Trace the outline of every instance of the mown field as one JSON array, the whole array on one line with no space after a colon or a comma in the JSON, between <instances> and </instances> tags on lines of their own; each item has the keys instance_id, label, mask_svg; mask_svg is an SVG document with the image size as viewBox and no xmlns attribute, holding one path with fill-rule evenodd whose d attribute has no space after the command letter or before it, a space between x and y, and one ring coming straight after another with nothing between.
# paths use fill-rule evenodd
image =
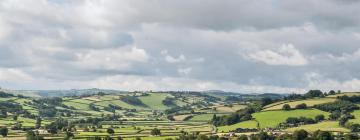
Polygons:
<instances>
[{"instance_id":1,"label":"mown field","mask_svg":"<svg viewBox=\"0 0 360 140\"><path fill-rule=\"evenodd\" d=\"M281 110L284 104L289 104L291 108L295 108L295 106L300 104L304 103L309 107L311 107L315 105L320 104L331 102L333 102L337 99L331 98L319 98L315 99L300 100L296 101L285 101L278 103L271 104L265 107L264 106L264 111L275 110Z\"/></svg>"},{"instance_id":2,"label":"mown field","mask_svg":"<svg viewBox=\"0 0 360 140\"><path fill-rule=\"evenodd\" d=\"M307 131L312 132L319 130L325 131L338 132L350 132L349 130L343 127L339 126L339 122L337 121L324 121L326 122L321 122L316 124L304 125L297 127L286 129L286 131L293 132L293 131L303 129Z\"/></svg>"}]
</instances>

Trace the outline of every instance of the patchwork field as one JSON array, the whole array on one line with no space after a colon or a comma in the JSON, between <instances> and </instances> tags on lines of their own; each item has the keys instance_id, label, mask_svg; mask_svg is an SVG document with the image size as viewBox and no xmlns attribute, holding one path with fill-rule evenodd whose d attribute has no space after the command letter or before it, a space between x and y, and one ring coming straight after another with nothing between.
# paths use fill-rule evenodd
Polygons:
<instances>
[{"instance_id":1,"label":"patchwork field","mask_svg":"<svg viewBox=\"0 0 360 140\"><path fill-rule=\"evenodd\" d=\"M345 96L343 95L350 96L360 96L360 92L347 92L340 94L332 95L326 96L328 97L337 98L335 97L341 96Z\"/></svg>"},{"instance_id":2,"label":"patchwork field","mask_svg":"<svg viewBox=\"0 0 360 140\"><path fill-rule=\"evenodd\" d=\"M169 107L164 105L162 102L168 95L166 94L149 94L151 95L139 97L140 100L146 105L150 108L156 110L164 110L169 108Z\"/></svg>"},{"instance_id":3,"label":"patchwork field","mask_svg":"<svg viewBox=\"0 0 360 140\"><path fill-rule=\"evenodd\" d=\"M317 115L323 114L321 115L323 115L327 118L329 114L328 112L320 111L322 110L312 109L302 109L304 110L299 110L281 111L283 110L275 111L268 111L260 112L252 114L256 121L257 120L259 122L260 128L272 127L276 127L279 123L283 122L289 117L301 117L301 116L305 117L309 117L313 118Z\"/></svg>"},{"instance_id":4,"label":"patchwork field","mask_svg":"<svg viewBox=\"0 0 360 140\"><path fill-rule=\"evenodd\" d=\"M309 107L311 107L315 105L320 104L331 102L333 102L337 99L331 98L318 98L316 99L311 99L295 101L285 102L281 102L283 103L277 104L275 105L264 109L264 111L274 110L278 110L282 109L282 108L284 104L288 104L292 107L290 108L295 108L296 105L304 103Z\"/></svg>"},{"instance_id":5,"label":"patchwork field","mask_svg":"<svg viewBox=\"0 0 360 140\"><path fill-rule=\"evenodd\" d=\"M321 122L316 124L304 125L298 127L286 129L286 131L287 131L294 132L292 131L303 129L310 132L313 132L317 130L327 131L336 132L349 132L349 130L340 126L338 121L324 121L326 122Z\"/></svg>"},{"instance_id":6,"label":"patchwork field","mask_svg":"<svg viewBox=\"0 0 360 140\"><path fill-rule=\"evenodd\" d=\"M228 132L232 130L234 130L238 128L257 128L257 122L253 120L249 120L251 121L246 121L232 125L227 126L223 126L216 128L219 130L217 131L222 133L224 132Z\"/></svg>"}]
</instances>

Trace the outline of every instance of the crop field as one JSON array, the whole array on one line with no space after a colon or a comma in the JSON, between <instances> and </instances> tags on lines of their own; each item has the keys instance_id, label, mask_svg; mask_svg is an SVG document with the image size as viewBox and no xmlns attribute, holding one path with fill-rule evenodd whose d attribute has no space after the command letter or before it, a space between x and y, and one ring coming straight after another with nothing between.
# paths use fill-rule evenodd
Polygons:
<instances>
[{"instance_id":1,"label":"crop field","mask_svg":"<svg viewBox=\"0 0 360 140\"><path fill-rule=\"evenodd\" d=\"M271 107L269 107L263 110L265 111L274 110L278 110L282 109L283 105L286 104L288 104L292 107L290 108L295 108L296 105L304 103L309 107L319 104L327 103L329 102L333 102L337 99L331 98L319 98L315 99L311 99L295 101L280 103L282 104L275 105Z\"/></svg>"},{"instance_id":2,"label":"crop field","mask_svg":"<svg viewBox=\"0 0 360 140\"><path fill-rule=\"evenodd\" d=\"M339 122L335 121L325 121L316 124L304 125L298 127L286 129L286 131L292 132L296 130L303 129L310 132L313 132L317 130L327 131L336 132L349 132L349 130L340 126L339 127Z\"/></svg>"},{"instance_id":3,"label":"crop field","mask_svg":"<svg viewBox=\"0 0 360 140\"><path fill-rule=\"evenodd\" d=\"M305 117L309 117L313 118L317 115L323 114L321 115L323 115L327 118L329 114L328 112L320 111L322 110L312 109L304 109L302 110L295 110L285 111L281 110L277 111L268 111L260 112L252 114L255 119L259 122L260 128L272 127L276 127L279 123L283 122L289 117L301 117L301 116Z\"/></svg>"}]
</instances>

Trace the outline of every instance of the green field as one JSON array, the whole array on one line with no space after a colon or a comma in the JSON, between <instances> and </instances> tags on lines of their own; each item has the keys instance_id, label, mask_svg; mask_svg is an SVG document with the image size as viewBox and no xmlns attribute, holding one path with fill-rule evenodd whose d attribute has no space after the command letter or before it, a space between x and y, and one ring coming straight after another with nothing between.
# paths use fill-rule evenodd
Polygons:
<instances>
[{"instance_id":1,"label":"green field","mask_svg":"<svg viewBox=\"0 0 360 140\"><path fill-rule=\"evenodd\" d=\"M294 132L292 131L303 129L310 132L313 132L317 130L327 131L338 132L349 132L349 130L340 126L339 125L338 121L324 121L326 122L321 122L316 124L304 125L298 127L286 129L286 131Z\"/></svg>"},{"instance_id":2,"label":"green field","mask_svg":"<svg viewBox=\"0 0 360 140\"><path fill-rule=\"evenodd\" d=\"M189 121L200 121L209 122L212 118L214 114L199 114L201 115L196 115L192 117ZM218 116L225 115L223 114L215 114Z\"/></svg>"},{"instance_id":3,"label":"green field","mask_svg":"<svg viewBox=\"0 0 360 140\"><path fill-rule=\"evenodd\" d=\"M261 128L272 127L276 127L279 123L283 122L289 117L301 117L301 116L305 117L309 117L313 118L317 115L323 114L321 115L323 115L327 118L329 114L328 112L320 111L322 110L312 109L302 109L304 110L300 110L282 111L283 110L275 111L268 111L260 112L252 114L253 118L255 118L259 123Z\"/></svg>"},{"instance_id":4,"label":"green field","mask_svg":"<svg viewBox=\"0 0 360 140\"><path fill-rule=\"evenodd\" d=\"M164 110L169 108L169 107L164 105L162 102L168 95L166 94L151 94L147 96L142 96L138 98L146 105L152 109L157 110Z\"/></svg>"},{"instance_id":5,"label":"green field","mask_svg":"<svg viewBox=\"0 0 360 140\"><path fill-rule=\"evenodd\" d=\"M222 126L217 128L218 130L218 132L228 132L232 130L234 130L238 128L257 128L257 122L253 120L249 120L251 121L246 121L232 125L226 126Z\"/></svg>"},{"instance_id":6,"label":"green field","mask_svg":"<svg viewBox=\"0 0 360 140\"><path fill-rule=\"evenodd\" d=\"M356 111L352 112L352 115L354 115L355 119L348 120L350 121L348 122L359 123L360 125L360 110L354 110Z\"/></svg>"},{"instance_id":7,"label":"green field","mask_svg":"<svg viewBox=\"0 0 360 140\"><path fill-rule=\"evenodd\" d=\"M315 99L311 99L295 101L287 102L283 102L279 104L269 107L264 109L264 111L274 110L278 110L282 109L282 108L284 104L288 104L292 107L290 108L295 108L296 105L304 103L309 107L319 104L327 103L329 102L333 102L337 99L331 98L317 98Z\"/></svg>"},{"instance_id":8,"label":"green field","mask_svg":"<svg viewBox=\"0 0 360 140\"><path fill-rule=\"evenodd\" d=\"M326 97L330 97L334 98L340 96L346 96L344 95L349 96L360 96L360 92L345 92L343 93L334 95L330 95Z\"/></svg>"}]
</instances>

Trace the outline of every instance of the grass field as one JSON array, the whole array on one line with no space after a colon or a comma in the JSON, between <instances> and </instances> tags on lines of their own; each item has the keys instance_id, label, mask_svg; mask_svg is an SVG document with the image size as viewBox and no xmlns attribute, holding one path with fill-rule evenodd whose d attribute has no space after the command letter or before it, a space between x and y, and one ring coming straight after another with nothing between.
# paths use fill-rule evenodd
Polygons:
<instances>
[{"instance_id":1,"label":"grass field","mask_svg":"<svg viewBox=\"0 0 360 140\"><path fill-rule=\"evenodd\" d=\"M286 131L292 132L296 130L303 129L310 132L313 132L317 130L327 131L340 132L349 132L349 130L340 126L339 125L338 121L324 121L326 122L321 122L316 124L304 125L298 127L286 129Z\"/></svg>"},{"instance_id":2,"label":"grass field","mask_svg":"<svg viewBox=\"0 0 360 140\"><path fill-rule=\"evenodd\" d=\"M283 105L286 104L288 104L292 107L290 108L295 108L296 105L304 103L309 107L319 104L327 103L329 102L333 102L337 99L331 98L319 98L315 99L311 99L303 100L288 102L281 103L271 107L269 107L263 110L265 111L274 110L278 110L282 109Z\"/></svg>"},{"instance_id":3,"label":"grass field","mask_svg":"<svg viewBox=\"0 0 360 140\"><path fill-rule=\"evenodd\" d=\"M227 113L236 112L238 110L243 109L247 106L245 105L240 105L236 104L236 105L231 106L233 107L225 106L217 106L216 108L216 112L223 113Z\"/></svg>"},{"instance_id":4,"label":"grass field","mask_svg":"<svg viewBox=\"0 0 360 140\"><path fill-rule=\"evenodd\" d=\"M226 126L222 126L217 128L218 130L218 132L228 132L232 130L235 130L237 128L257 128L257 122L253 120L249 120L251 121L246 121L242 122L232 125Z\"/></svg>"},{"instance_id":5,"label":"grass field","mask_svg":"<svg viewBox=\"0 0 360 140\"><path fill-rule=\"evenodd\" d=\"M169 108L169 107L164 105L162 102L168 95L166 94L151 94L147 96L142 96L138 98L146 105L152 109L157 110L165 110Z\"/></svg>"},{"instance_id":6,"label":"grass field","mask_svg":"<svg viewBox=\"0 0 360 140\"><path fill-rule=\"evenodd\" d=\"M317 115L323 114L326 118L327 118L329 114L330 113L315 109L305 109L303 110L298 110L284 111L280 110L276 111L268 111L260 112L252 114L253 118L255 118L259 123L261 128L272 127L276 127L279 123L283 122L289 117L301 117L301 116L305 117L309 117L313 118Z\"/></svg>"},{"instance_id":7,"label":"grass field","mask_svg":"<svg viewBox=\"0 0 360 140\"><path fill-rule=\"evenodd\" d=\"M356 116L355 117L355 119L352 119L348 121L351 122L360 124L360 110L354 110L356 111L352 112L352 115Z\"/></svg>"},{"instance_id":8,"label":"grass field","mask_svg":"<svg viewBox=\"0 0 360 140\"><path fill-rule=\"evenodd\" d=\"M199 114L201 115L196 115L192 117L189 121L203 121L207 122L211 120L214 114ZM218 113L217 115L219 115Z\"/></svg>"},{"instance_id":9,"label":"grass field","mask_svg":"<svg viewBox=\"0 0 360 140\"><path fill-rule=\"evenodd\" d=\"M355 95L360 96L360 92L345 92L341 94L331 95L327 96L327 97L331 97L335 98L335 97L347 95L345 96L357 96Z\"/></svg>"}]
</instances>

